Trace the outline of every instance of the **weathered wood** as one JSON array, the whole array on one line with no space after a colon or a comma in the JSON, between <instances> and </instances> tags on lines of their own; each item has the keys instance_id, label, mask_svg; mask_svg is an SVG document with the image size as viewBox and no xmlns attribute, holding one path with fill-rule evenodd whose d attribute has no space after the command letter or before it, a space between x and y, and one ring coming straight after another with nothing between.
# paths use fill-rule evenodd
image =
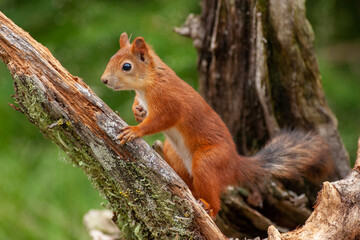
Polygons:
<instances>
[{"instance_id":1,"label":"weathered wood","mask_svg":"<svg viewBox=\"0 0 360 240\"><path fill-rule=\"evenodd\" d=\"M76 166L81 168L89 177L94 185L109 202L110 207L116 213L116 223L123 233L129 238L162 239L215 239L225 239L222 234L208 215L195 200L186 185L168 165L142 139L138 139L121 147L116 142L117 132L127 124L100 99L94 93L80 78L73 76L52 56L48 49L41 45L4 15L0 12L0 57L6 64L14 80L15 99L20 111L24 113L31 122L35 124L44 135L62 148Z\"/></svg>"},{"instance_id":2,"label":"weathered wood","mask_svg":"<svg viewBox=\"0 0 360 240\"><path fill-rule=\"evenodd\" d=\"M316 206L314 211L306 222L304 226L294 231L283 234L278 233L276 228L272 226L269 230L269 235L268 240L306 240L310 239L319 240L339 240L360 239L360 193L360 173L354 169L345 179L331 183L325 182L322 190L319 194Z\"/></svg>"}]
</instances>

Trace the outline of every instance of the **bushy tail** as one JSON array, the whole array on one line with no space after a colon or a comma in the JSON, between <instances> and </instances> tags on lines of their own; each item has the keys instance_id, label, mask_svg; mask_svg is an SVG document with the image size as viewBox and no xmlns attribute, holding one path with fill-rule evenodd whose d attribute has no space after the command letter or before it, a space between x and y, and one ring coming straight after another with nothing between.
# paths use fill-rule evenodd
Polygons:
<instances>
[{"instance_id":1,"label":"bushy tail","mask_svg":"<svg viewBox=\"0 0 360 240\"><path fill-rule=\"evenodd\" d=\"M283 130L266 144L265 147L253 156L262 166L264 170L268 171L273 175L280 178L293 179L300 179L301 177L305 177L311 181L316 182L322 179L333 171L333 161L329 146L321 137L311 132L304 132L300 130L288 131L290 130Z\"/></svg>"}]
</instances>

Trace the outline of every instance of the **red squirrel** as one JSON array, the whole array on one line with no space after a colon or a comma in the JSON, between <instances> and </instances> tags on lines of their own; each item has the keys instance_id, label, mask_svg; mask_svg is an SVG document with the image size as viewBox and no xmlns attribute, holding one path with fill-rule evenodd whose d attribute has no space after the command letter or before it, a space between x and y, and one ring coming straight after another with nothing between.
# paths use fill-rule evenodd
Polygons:
<instances>
[{"instance_id":1,"label":"red squirrel","mask_svg":"<svg viewBox=\"0 0 360 240\"><path fill-rule=\"evenodd\" d=\"M281 178L296 179L303 176L313 179L323 177L332 170L332 160L329 147L318 135L301 131L284 131L275 137L261 150L253 156L249 157L239 155L232 137L228 129L220 117L192 87L178 77L155 53L142 37L137 37L131 44L126 33L122 33L119 40L120 44L120 49L110 60L101 78L102 83L115 90L135 90L136 95L132 109L136 120L140 123L136 126L127 126L122 129L118 137L121 145L136 138L155 133L163 132L166 137L163 148L165 160L187 184L195 197L210 205L210 216L215 217L220 208L220 195L228 185L233 185L241 182L252 181L259 176L269 173Z\"/></svg>"}]
</instances>

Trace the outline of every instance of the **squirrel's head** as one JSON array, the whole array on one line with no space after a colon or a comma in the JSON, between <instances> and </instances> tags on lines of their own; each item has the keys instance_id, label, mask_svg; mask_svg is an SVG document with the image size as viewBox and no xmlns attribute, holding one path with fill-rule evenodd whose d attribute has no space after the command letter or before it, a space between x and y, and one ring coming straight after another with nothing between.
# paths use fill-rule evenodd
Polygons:
<instances>
[{"instance_id":1,"label":"squirrel's head","mask_svg":"<svg viewBox=\"0 0 360 240\"><path fill-rule=\"evenodd\" d=\"M120 43L120 49L110 60L100 80L109 87L115 90L141 90L145 88L150 82L152 72L153 64L153 60L150 54L151 49L150 48L142 37L137 37L131 45L126 33L125 32L121 34L119 41Z\"/></svg>"}]
</instances>

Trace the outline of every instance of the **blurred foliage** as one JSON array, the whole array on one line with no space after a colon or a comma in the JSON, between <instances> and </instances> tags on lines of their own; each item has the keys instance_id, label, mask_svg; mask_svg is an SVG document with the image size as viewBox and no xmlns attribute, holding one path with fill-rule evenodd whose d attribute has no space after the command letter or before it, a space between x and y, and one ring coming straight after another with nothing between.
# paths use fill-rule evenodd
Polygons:
<instances>
[{"instance_id":1,"label":"blurred foliage","mask_svg":"<svg viewBox=\"0 0 360 240\"><path fill-rule=\"evenodd\" d=\"M343 141L350 155L351 164L355 162L357 147L357 140L360 135L360 98L358 94L360 90L360 30L359 26L360 18L360 1L354 0L310 0L306 1L307 13L308 18L313 27L315 34L315 45L321 74L323 81L323 87L329 104L338 119L338 127Z\"/></svg>"},{"instance_id":2,"label":"blurred foliage","mask_svg":"<svg viewBox=\"0 0 360 240\"><path fill-rule=\"evenodd\" d=\"M359 26L360 16L360 1L354 0L308 0L306 3L308 19L312 24L315 30L317 42L316 40L317 45L332 44L336 43L340 41L346 41L360 38L360 30Z\"/></svg>"},{"instance_id":3,"label":"blurred foliage","mask_svg":"<svg viewBox=\"0 0 360 240\"><path fill-rule=\"evenodd\" d=\"M136 1L120 0L81 0L0 0L0 10L16 23L31 34L33 38L45 45L70 73L81 77L113 109L119 111L121 116L130 124L135 124L131 109L133 92L114 92L102 85L100 77L109 59L118 49L118 39L123 30L134 37L141 35L150 43L161 58L184 80L197 87L196 52L190 39L183 38L172 31L173 27L181 25L189 13L200 13L199 1L187 0L178 1L155 0L140 0ZM46 140L32 124L23 115L13 110L6 104L14 102L10 95L14 93L11 77L4 64L0 64L0 199L0 239L89 239L82 223L82 216L91 208L99 208L102 200L80 169L69 167L66 163L66 157L55 145ZM323 78L324 87L329 103L339 120L339 130L353 159L355 155L357 138L360 131L360 101L357 95L360 88L359 60L330 62L327 54L319 52L319 63ZM357 24L359 20L359 1L319 0L307 2L309 19L313 23L319 49L327 49L329 45L358 38L360 34ZM146 139L150 142L162 136L158 135Z\"/></svg>"}]
</instances>

